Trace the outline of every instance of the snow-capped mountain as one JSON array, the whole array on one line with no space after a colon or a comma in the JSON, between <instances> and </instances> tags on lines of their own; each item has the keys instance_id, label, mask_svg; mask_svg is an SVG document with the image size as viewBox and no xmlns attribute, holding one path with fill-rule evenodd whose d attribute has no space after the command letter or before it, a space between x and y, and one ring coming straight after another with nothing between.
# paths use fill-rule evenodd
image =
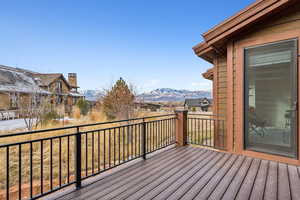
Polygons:
<instances>
[{"instance_id":1,"label":"snow-capped mountain","mask_svg":"<svg viewBox=\"0 0 300 200\"><path fill-rule=\"evenodd\" d=\"M155 90L137 95L136 99L139 101L152 102L156 102L179 101L183 101L187 98L202 98L206 97L207 98L211 98L211 92L209 91L200 91L180 90L168 88L161 88ZM104 96L104 92L100 90L82 90L80 93L84 95L87 100L95 101Z\"/></svg>"},{"instance_id":2,"label":"snow-capped mountain","mask_svg":"<svg viewBox=\"0 0 300 200\"><path fill-rule=\"evenodd\" d=\"M104 96L104 92L100 90L81 90L80 93L85 96L85 99L91 101L96 101L100 98Z\"/></svg>"},{"instance_id":3,"label":"snow-capped mountain","mask_svg":"<svg viewBox=\"0 0 300 200\"><path fill-rule=\"evenodd\" d=\"M189 98L202 98L206 97L207 98L211 98L211 92L209 91L196 91L184 90L180 90L168 88L160 88L147 93L144 93L137 96L138 101L139 100L146 101L154 101L158 102L171 101L184 101L184 99Z\"/></svg>"}]
</instances>

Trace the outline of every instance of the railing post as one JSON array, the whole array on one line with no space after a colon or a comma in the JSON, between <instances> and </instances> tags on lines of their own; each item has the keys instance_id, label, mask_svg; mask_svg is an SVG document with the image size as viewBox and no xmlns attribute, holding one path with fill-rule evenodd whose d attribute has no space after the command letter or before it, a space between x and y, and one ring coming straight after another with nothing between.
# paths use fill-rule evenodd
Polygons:
<instances>
[{"instance_id":1,"label":"railing post","mask_svg":"<svg viewBox=\"0 0 300 200\"><path fill-rule=\"evenodd\" d=\"M187 136L188 132L187 127L187 117L188 111L186 110L177 110L179 111L175 111L176 117L176 145L179 146L183 146L187 144Z\"/></svg>"},{"instance_id":2,"label":"railing post","mask_svg":"<svg viewBox=\"0 0 300 200\"><path fill-rule=\"evenodd\" d=\"M147 154L146 149L146 139L147 141L146 132L146 124L143 118L142 125L142 156L145 161L146 159L146 152Z\"/></svg>"},{"instance_id":3,"label":"railing post","mask_svg":"<svg viewBox=\"0 0 300 200\"><path fill-rule=\"evenodd\" d=\"M75 150L75 162L76 178L76 189L82 188L81 187L81 134L78 126L77 129L76 135Z\"/></svg>"}]
</instances>

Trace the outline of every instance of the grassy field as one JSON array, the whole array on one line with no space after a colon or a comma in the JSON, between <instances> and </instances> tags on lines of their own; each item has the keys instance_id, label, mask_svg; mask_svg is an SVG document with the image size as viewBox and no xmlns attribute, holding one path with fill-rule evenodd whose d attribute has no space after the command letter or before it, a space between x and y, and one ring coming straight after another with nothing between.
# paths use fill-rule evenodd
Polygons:
<instances>
[{"instance_id":1,"label":"grassy field","mask_svg":"<svg viewBox=\"0 0 300 200\"><path fill-rule=\"evenodd\" d=\"M202 115L204 116L190 116L189 120L188 121L188 142L192 144L194 144L206 146L219 148L223 148L225 144L225 137L226 133L225 126L225 121L224 119L213 116L208 116Z\"/></svg>"}]
</instances>

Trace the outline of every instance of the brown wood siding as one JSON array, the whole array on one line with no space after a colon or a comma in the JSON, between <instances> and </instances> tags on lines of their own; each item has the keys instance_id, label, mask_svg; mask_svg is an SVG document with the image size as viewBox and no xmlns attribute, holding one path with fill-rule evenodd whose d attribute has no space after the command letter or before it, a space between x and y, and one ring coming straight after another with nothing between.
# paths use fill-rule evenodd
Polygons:
<instances>
[{"instance_id":1,"label":"brown wood siding","mask_svg":"<svg viewBox=\"0 0 300 200\"><path fill-rule=\"evenodd\" d=\"M56 80L59 81L62 83L62 93L69 93L70 90L69 89L67 85L63 80L61 77L59 80ZM56 93L56 87L57 87L56 83L57 85L56 81L55 82L51 83L49 87L49 91L53 93Z\"/></svg>"},{"instance_id":2,"label":"brown wood siding","mask_svg":"<svg viewBox=\"0 0 300 200\"><path fill-rule=\"evenodd\" d=\"M0 110L6 110L10 108L10 98L8 93L0 93L0 100L1 98L0 105Z\"/></svg>"},{"instance_id":3,"label":"brown wood siding","mask_svg":"<svg viewBox=\"0 0 300 200\"><path fill-rule=\"evenodd\" d=\"M227 110L227 58L223 56L215 58L214 63L215 67L214 78L214 88L215 96L214 94L215 109L214 114L219 115L223 120L226 116ZM217 125L214 138L215 146L218 147L225 145L220 141L225 141L221 138L226 137L226 121L222 124ZM223 135L219 134L221 133L225 134Z\"/></svg>"},{"instance_id":4,"label":"brown wood siding","mask_svg":"<svg viewBox=\"0 0 300 200\"><path fill-rule=\"evenodd\" d=\"M218 79L216 80L218 81L216 85L217 94L217 99L218 109L217 114L219 115L226 116L226 108L227 98L226 100L227 94L227 58L225 57L221 57L217 58L217 64L216 66Z\"/></svg>"}]
</instances>

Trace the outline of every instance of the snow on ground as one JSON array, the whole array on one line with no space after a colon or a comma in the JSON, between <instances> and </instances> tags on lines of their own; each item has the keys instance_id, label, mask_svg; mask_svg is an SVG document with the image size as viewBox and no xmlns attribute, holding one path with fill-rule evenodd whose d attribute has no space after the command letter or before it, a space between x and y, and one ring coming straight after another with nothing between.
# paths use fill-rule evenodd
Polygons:
<instances>
[{"instance_id":1,"label":"snow on ground","mask_svg":"<svg viewBox=\"0 0 300 200\"><path fill-rule=\"evenodd\" d=\"M11 130L20 129L26 128L26 125L24 119L16 119L12 120L6 120L0 121L0 131L7 131Z\"/></svg>"},{"instance_id":2,"label":"snow on ground","mask_svg":"<svg viewBox=\"0 0 300 200\"><path fill-rule=\"evenodd\" d=\"M13 120L0 120L0 131L10 131L18 129L25 129L26 127L26 125L24 119L15 119ZM67 120L65 121L70 121L74 120L74 119L67 117L63 118L65 119L57 119L60 121Z\"/></svg>"}]
</instances>

